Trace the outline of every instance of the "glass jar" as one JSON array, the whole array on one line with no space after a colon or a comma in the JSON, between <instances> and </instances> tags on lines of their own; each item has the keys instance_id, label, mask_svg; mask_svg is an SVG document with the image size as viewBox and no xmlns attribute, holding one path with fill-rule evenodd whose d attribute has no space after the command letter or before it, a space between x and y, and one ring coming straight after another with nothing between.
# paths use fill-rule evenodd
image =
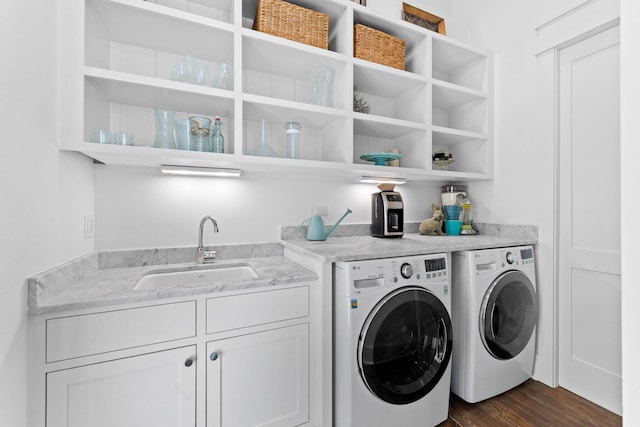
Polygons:
<instances>
[{"instance_id":1,"label":"glass jar","mask_svg":"<svg viewBox=\"0 0 640 427\"><path fill-rule=\"evenodd\" d=\"M288 122L284 124L286 135L286 158L297 159L299 158L299 136L301 127L300 123L296 122Z\"/></svg>"},{"instance_id":2,"label":"glass jar","mask_svg":"<svg viewBox=\"0 0 640 427\"><path fill-rule=\"evenodd\" d=\"M205 117L195 116L189 117L190 125L190 151L210 151L210 134L211 120Z\"/></svg>"}]
</instances>

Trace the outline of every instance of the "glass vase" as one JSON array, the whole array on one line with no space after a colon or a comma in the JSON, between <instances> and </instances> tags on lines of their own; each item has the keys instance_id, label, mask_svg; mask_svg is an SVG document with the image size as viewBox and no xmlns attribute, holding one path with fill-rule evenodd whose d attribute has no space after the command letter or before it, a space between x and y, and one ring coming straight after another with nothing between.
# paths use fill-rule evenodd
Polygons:
<instances>
[{"instance_id":1,"label":"glass vase","mask_svg":"<svg viewBox=\"0 0 640 427\"><path fill-rule=\"evenodd\" d=\"M153 146L157 148L175 149L176 147L173 130L175 118L175 111L168 110L159 108L155 108L156 133Z\"/></svg>"},{"instance_id":2,"label":"glass vase","mask_svg":"<svg viewBox=\"0 0 640 427\"><path fill-rule=\"evenodd\" d=\"M323 106L329 106L330 102L329 97L329 87L333 74L333 70L329 68L321 66L315 66L307 71L306 75L311 87L312 104Z\"/></svg>"}]
</instances>

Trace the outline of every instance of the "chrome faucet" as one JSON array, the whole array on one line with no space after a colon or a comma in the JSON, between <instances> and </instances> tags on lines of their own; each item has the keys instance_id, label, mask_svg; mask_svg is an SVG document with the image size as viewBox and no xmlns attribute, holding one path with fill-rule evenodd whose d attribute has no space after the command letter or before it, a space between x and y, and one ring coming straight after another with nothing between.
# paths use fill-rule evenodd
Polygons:
<instances>
[{"instance_id":1,"label":"chrome faucet","mask_svg":"<svg viewBox=\"0 0 640 427\"><path fill-rule=\"evenodd\" d=\"M214 228L214 232L218 233L218 226L216 221L210 216L206 216L200 221L199 232L199 239L196 257L196 263L201 264L213 262L216 256L216 251L205 251L203 244L203 232L204 226L207 220L211 220Z\"/></svg>"}]
</instances>

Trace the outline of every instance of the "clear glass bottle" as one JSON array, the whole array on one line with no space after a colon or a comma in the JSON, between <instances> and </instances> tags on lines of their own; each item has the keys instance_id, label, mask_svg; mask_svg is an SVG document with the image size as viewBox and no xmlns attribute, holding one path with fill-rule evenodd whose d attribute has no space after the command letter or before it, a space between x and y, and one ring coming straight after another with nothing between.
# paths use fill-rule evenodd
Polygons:
<instances>
[{"instance_id":1,"label":"clear glass bottle","mask_svg":"<svg viewBox=\"0 0 640 427\"><path fill-rule=\"evenodd\" d=\"M211 151L215 153L224 153L224 138L222 134L222 124L220 116L216 116L213 124L211 127Z\"/></svg>"},{"instance_id":2,"label":"clear glass bottle","mask_svg":"<svg viewBox=\"0 0 640 427\"><path fill-rule=\"evenodd\" d=\"M288 122L284 124L286 135L286 158L297 159L299 158L299 136L301 127L300 123L296 122Z\"/></svg>"}]
</instances>

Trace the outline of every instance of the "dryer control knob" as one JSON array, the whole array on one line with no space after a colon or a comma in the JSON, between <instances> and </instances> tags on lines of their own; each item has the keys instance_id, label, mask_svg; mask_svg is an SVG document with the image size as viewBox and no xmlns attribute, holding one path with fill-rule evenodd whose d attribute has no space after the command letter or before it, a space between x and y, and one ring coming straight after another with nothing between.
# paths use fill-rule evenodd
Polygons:
<instances>
[{"instance_id":1,"label":"dryer control knob","mask_svg":"<svg viewBox=\"0 0 640 427\"><path fill-rule=\"evenodd\" d=\"M507 252L506 256L506 260L508 264L513 264L515 261L515 257L512 252Z\"/></svg>"},{"instance_id":2,"label":"dryer control knob","mask_svg":"<svg viewBox=\"0 0 640 427\"><path fill-rule=\"evenodd\" d=\"M401 270L400 270L402 277L406 279L410 278L413 274L413 270L411 265L407 263L405 263L401 266Z\"/></svg>"}]
</instances>

